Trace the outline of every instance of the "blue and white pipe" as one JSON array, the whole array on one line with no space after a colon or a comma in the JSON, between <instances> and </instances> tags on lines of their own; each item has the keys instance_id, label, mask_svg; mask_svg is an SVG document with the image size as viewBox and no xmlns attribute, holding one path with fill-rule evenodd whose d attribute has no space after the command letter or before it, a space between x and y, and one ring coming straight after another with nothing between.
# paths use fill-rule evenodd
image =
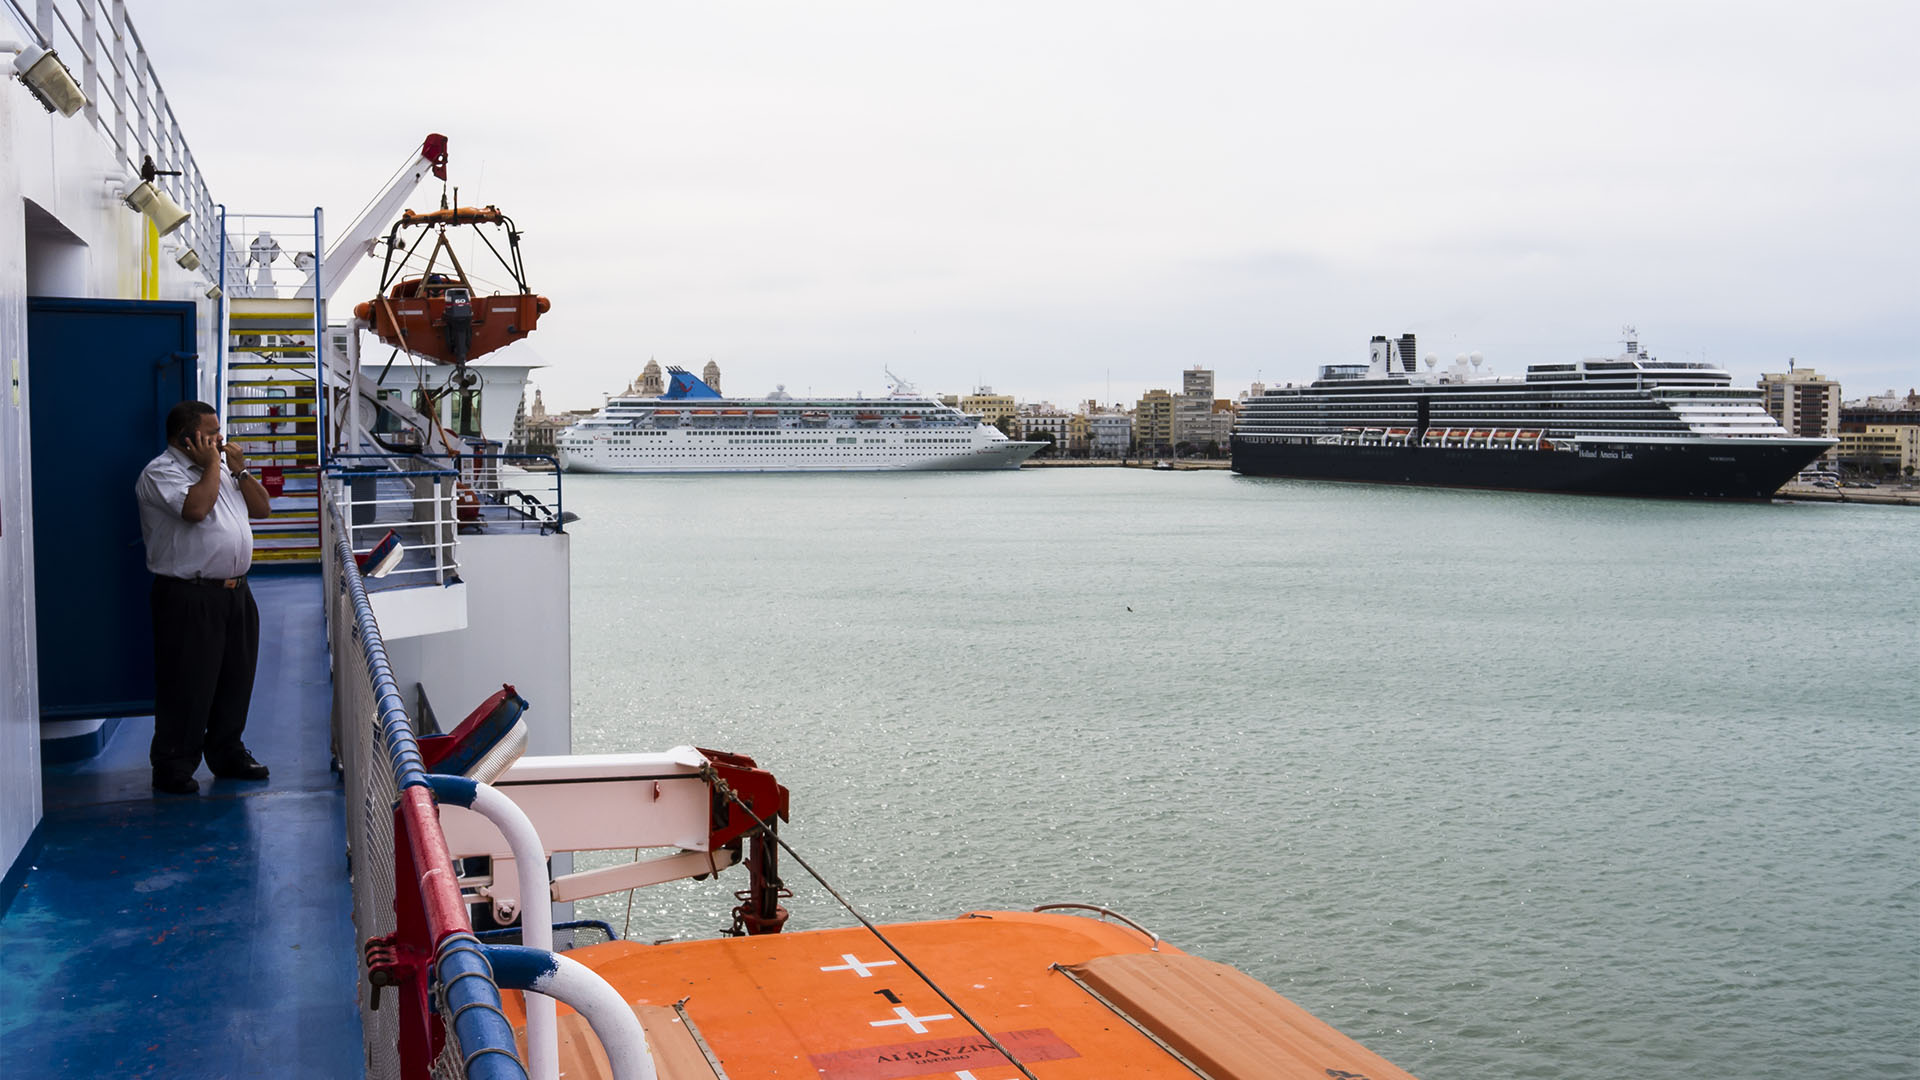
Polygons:
<instances>
[{"instance_id":1,"label":"blue and white pipe","mask_svg":"<svg viewBox=\"0 0 1920 1080\"><path fill-rule=\"evenodd\" d=\"M521 808L494 787L461 776L434 774L427 776L430 788L438 802L470 809L491 821L501 832L513 855L519 877L521 938L526 947L551 954L553 947L551 884L547 874L544 847L533 824ZM535 991L525 997L528 1064L532 1080L559 1080L556 1006L553 997Z\"/></svg>"},{"instance_id":2,"label":"blue and white pipe","mask_svg":"<svg viewBox=\"0 0 1920 1080\"><path fill-rule=\"evenodd\" d=\"M487 944L482 946L498 986L548 995L572 1007L586 1019L601 1044L612 1067L615 1080L659 1080L644 1031L630 1005L598 973L563 955L524 946Z\"/></svg>"}]
</instances>

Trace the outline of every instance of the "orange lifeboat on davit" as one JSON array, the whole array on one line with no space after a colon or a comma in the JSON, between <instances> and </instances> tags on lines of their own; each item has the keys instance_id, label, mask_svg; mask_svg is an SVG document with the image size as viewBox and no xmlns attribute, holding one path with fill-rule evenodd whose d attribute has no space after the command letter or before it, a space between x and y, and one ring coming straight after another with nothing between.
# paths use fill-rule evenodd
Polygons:
<instances>
[{"instance_id":1,"label":"orange lifeboat on davit","mask_svg":"<svg viewBox=\"0 0 1920 1080\"><path fill-rule=\"evenodd\" d=\"M511 344L535 329L540 315L550 310L550 300L533 294L527 285L519 249L520 232L496 206L464 207L421 213L407 210L390 230L380 292L373 300L356 305L354 310L383 342L428 360L463 367L470 360ZM445 235L450 227L504 227L507 242L505 255L482 232L481 239L511 277L517 291L481 296ZM400 238L401 229L427 228L410 249ZM414 256L430 235L434 238L423 267L419 267Z\"/></svg>"}]
</instances>

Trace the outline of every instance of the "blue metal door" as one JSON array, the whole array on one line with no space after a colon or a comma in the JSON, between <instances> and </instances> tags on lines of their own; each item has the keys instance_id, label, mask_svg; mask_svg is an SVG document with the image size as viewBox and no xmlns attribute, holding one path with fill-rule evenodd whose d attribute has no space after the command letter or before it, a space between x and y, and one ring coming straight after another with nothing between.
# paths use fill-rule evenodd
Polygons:
<instances>
[{"instance_id":1,"label":"blue metal door","mask_svg":"<svg viewBox=\"0 0 1920 1080\"><path fill-rule=\"evenodd\" d=\"M100 300L28 297L28 380L34 558L40 702L42 719L100 718L152 712L153 668L147 573L134 492L141 468L164 448L164 415L175 403L197 396L196 308L192 302Z\"/></svg>"}]
</instances>

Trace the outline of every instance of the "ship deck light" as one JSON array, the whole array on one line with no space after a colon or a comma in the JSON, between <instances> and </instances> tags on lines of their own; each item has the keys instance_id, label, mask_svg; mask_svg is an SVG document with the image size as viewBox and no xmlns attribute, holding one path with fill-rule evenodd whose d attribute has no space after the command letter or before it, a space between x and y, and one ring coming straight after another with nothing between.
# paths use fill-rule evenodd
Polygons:
<instances>
[{"instance_id":1,"label":"ship deck light","mask_svg":"<svg viewBox=\"0 0 1920 1080\"><path fill-rule=\"evenodd\" d=\"M42 105L50 112L57 112L66 117L73 116L87 105L87 98L67 68L54 51L34 43L0 41L0 49L16 53L13 63L14 73Z\"/></svg>"},{"instance_id":2,"label":"ship deck light","mask_svg":"<svg viewBox=\"0 0 1920 1080\"><path fill-rule=\"evenodd\" d=\"M181 175L176 171L158 170L150 155L143 161L140 183L127 193L123 200L128 207L147 216L152 222L161 236L167 235L183 226L191 216L190 212L180 206L163 190L154 183L155 177L165 175Z\"/></svg>"}]
</instances>

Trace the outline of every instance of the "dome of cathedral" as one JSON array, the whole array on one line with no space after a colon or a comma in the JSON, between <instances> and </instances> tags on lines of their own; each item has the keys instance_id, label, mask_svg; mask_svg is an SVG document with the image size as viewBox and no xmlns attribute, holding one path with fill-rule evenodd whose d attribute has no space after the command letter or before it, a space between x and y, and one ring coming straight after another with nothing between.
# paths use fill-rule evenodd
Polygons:
<instances>
[{"instance_id":1,"label":"dome of cathedral","mask_svg":"<svg viewBox=\"0 0 1920 1080\"><path fill-rule=\"evenodd\" d=\"M654 358L650 358L636 382L636 393L643 396L660 396L666 391L661 367Z\"/></svg>"}]
</instances>

